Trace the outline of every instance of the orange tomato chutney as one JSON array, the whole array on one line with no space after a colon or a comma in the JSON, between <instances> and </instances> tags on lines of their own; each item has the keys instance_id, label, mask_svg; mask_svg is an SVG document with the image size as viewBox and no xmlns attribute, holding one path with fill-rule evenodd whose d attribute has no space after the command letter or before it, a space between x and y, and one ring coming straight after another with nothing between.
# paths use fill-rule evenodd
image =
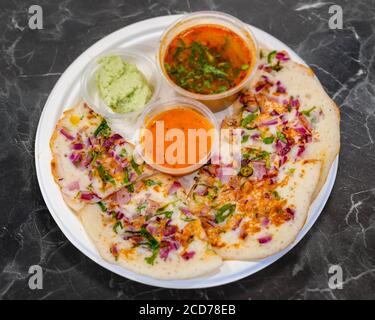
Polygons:
<instances>
[{"instance_id":1,"label":"orange tomato chutney","mask_svg":"<svg viewBox=\"0 0 375 320\"><path fill-rule=\"evenodd\" d=\"M252 61L253 57L248 45L239 35L227 28L219 25L211 24L201 25L191 27L177 35L171 42L168 47L164 59L164 66L167 73L171 80L179 86L193 93L206 94L217 94L228 90L238 85L245 77L250 72L253 65Z\"/></svg>"},{"instance_id":2,"label":"orange tomato chutney","mask_svg":"<svg viewBox=\"0 0 375 320\"><path fill-rule=\"evenodd\" d=\"M197 163L205 157L210 151L212 146L214 126L210 120L200 113L192 108L182 106L170 109L157 114L145 123L145 129L153 135L148 137L143 133L141 139L146 157L154 163L167 168L175 168L173 169L185 168ZM192 134L194 129L197 130L203 129L203 135L196 134Z\"/></svg>"}]
</instances>

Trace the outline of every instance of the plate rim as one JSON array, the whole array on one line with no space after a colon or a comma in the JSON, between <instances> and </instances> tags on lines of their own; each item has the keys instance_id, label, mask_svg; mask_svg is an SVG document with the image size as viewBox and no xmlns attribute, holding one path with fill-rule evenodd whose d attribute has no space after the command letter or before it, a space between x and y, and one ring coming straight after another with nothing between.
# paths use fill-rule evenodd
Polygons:
<instances>
[{"instance_id":1,"label":"plate rim","mask_svg":"<svg viewBox=\"0 0 375 320\"><path fill-rule=\"evenodd\" d=\"M200 279L205 277L205 275L197 278L173 280L162 280L138 274L110 263L101 258L99 253L95 254L92 250L82 245L65 225L58 215L56 214L45 187L39 160L40 150L40 143L41 129L45 119L47 107L58 88L69 72L79 61L82 56L86 55L125 32L129 29L135 29L140 25L160 23L165 24L169 18L168 24L184 15L181 14L177 15L172 15L160 16L144 20L128 25L109 34L93 44L79 55L64 71L61 75L51 91L45 103L39 119L35 139L35 164L38 183L40 190L49 212L62 232L72 245L82 253L100 266L123 277L140 283L163 288L176 289L200 289L218 286L233 282L254 274L262 270L278 260L298 245L320 216L329 198L333 188L337 174L338 164L338 155L332 164L326 181L319 194L310 206L309 215L313 204L320 198L320 201L316 210L317 214L312 217L308 217L305 224L298 234L294 242L282 251L278 253L260 261L269 260L249 271L249 268L212 280L210 283L189 285L189 281ZM298 58L296 62L307 65L292 49L280 40L268 33L254 26L250 26L256 33L265 34L274 41L278 42L288 51ZM126 273L125 276L121 271ZM178 284L182 282L184 285Z\"/></svg>"}]
</instances>

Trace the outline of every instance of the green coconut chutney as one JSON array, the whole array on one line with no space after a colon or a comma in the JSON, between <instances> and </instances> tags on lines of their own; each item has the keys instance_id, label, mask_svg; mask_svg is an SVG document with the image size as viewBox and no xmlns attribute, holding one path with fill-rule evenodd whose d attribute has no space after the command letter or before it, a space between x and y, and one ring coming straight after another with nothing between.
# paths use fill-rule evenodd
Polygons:
<instances>
[{"instance_id":1,"label":"green coconut chutney","mask_svg":"<svg viewBox=\"0 0 375 320\"><path fill-rule=\"evenodd\" d=\"M136 66L123 60L120 56L108 56L102 57L98 62L100 66L96 73L96 81L100 96L113 111L117 113L127 113L141 110L145 106L152 96L152 89L141 72L140 72Z\"/></svg>"}]
</instances>

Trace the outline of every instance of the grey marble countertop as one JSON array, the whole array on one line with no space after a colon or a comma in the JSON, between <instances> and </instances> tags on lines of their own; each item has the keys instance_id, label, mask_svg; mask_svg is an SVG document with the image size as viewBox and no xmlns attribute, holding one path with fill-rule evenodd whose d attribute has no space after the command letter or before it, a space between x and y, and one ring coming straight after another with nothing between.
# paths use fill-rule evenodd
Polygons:
<instances>
[{"instance_id":1,"label":"grey marble countertop","mask_svg":"<svg viewBox=\"0 0 375 320\"><path fill-rule=\"evenodd\" d=\"M375 299L375 59L375 1L333 1L343 8L343 29L331 30L328 26L330 2L303 0L298 1L226 0L101 1L0 0L0 181L0 299L62 299L66 298L115 299L192 299ZM34 164L34 147L37 124L46 99L59 77L79 54L106 35L131 23L157 16L209 9L227 12L274 35L295 50L314 70L325 88L341 109L341 147L339 168L336 182L329 200L319 219L308 234L291 252L263 271L234 283L210 289L194 290L168 290L140 284L120 277L104 269L87 258L70 244L55 223L48 211L39 190ZM44 13L44 28L40 30L29 30L27 9L33 4L40 4ZM28 286L30 265L41 265L44 275L43 290L31 290ZM330 289L329 284L329 267L338 264L343 270L343 289Z\"/></svg>"}]
</instances>

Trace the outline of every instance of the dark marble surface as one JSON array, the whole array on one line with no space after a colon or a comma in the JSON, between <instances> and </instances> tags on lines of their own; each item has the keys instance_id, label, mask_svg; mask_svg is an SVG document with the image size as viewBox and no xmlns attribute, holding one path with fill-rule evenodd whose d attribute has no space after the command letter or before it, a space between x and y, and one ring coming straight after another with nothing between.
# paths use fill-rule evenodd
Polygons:
<instances>
[{"instance_id":1,"label":"dark marble surface","mask_svg":"<svg viewBox=\"0 0 375 320\"><path fill-rule=\"evenodd\" d=\"M70 298L139 299L143 298L168 299L325 299L375 299L375 79L375 1L334 1L342 6L344 14L344 30L329 30L328 25L330 2L312 1L214 0L114 1L0 0L0 205L0 299L61 299ZM320 218L305 238L289 253L270 267L252 276L228 285L204 290L169 290L142 285L120 277L102 268L87 258L71 245L50 216L39 190L34 167L34 146L37 124L46 99L61 74L80 53L107 34L129 24L151 17L208 9L227 12L274 35L286 43L313 67L324 86L340 107L342 140L338 176L331 196ZM44 10L44 30L30 30L27 25L27 9L32 4L40 4ZM44 273L44 290L30 290L28 286L28 268L35 264L42 266ZM344 282L342 290L331 290L328 286L330 264L339 264L343 270Z\"/></svg>"}]
</instances>

